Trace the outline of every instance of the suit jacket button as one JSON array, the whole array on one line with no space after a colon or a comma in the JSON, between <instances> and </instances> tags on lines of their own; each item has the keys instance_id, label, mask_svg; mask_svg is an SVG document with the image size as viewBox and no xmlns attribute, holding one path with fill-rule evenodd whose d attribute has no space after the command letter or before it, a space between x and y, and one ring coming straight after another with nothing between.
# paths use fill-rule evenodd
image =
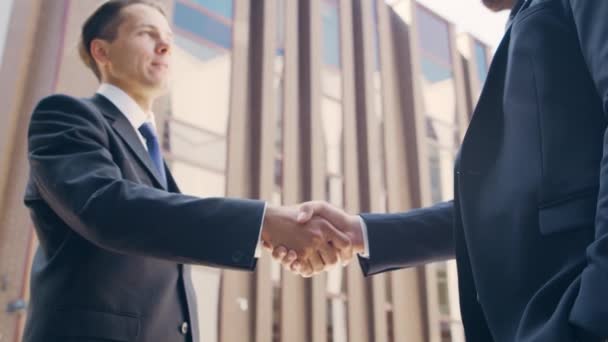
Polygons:
<instances>
[{"instance_id":1,"label":"suit jacket button","mask_svg":"<svg viewBox=\"0 0 608 342\"><path fill-rule=\"evenodd\" d=\"M241 261L244 256L244 254L240 251L236 251L232 256L232 260L237 263Z\"/></svg>"},{"instance_id":2,"label":"suit jacket button","mask_svg":"<svg viewBox=\"0 0 608 342\"><path fill-rule=\"evenodd\" d=\"M180 327L180 332L184 335L188 334L189 328L189 326L187 322L183 322Z\"/></svg>"}]
</instances>

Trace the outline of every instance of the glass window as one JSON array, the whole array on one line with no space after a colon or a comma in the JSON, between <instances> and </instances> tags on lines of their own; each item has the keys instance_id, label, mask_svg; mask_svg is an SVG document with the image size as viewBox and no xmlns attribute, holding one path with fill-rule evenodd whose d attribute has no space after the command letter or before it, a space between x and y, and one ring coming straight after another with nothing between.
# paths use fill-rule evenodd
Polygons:
<instances>
[{"instance_id":1,"label":"glass window","mask_svg":"<svg viewBox=\"0 0 608 342\"><path fill-rule=\"evenodd\" d=\"M339 5L337 0L322 0L323 40L323 58L324 64L335 67L340 67L341 63L340 58L340 38L339 21L340 23L339 14Z\"/></svg>"},{"instance_id":2,"label":"glass window","mask_svg":"<svg viewBox=\"0 0 608 342\"><path fill-rule=\"evenodd\" d=\"M274 154L274 187L272 203L276 205L283 205L283 157L284 145L283 140L285 101L285 73L284 66L286 21L285 23L286 9L285 0L277 0L275 9L276 21L276 51L274 59L274 76L273 83L275 98L275 131ZM271 265L271 276L273 287L273 314L272 318L273 324L272 337L272 341L280 341L281 337L281 294L282 266L277 262L273 261Z\"/></svg>"},{"instance_id":3,"label":"glass window","mask_svg":"<svg viewBox=\"0 0 608 342\"><path fill-rule=\"evenodd\" d=\"M199 341L218 341L218 327L217 323L220 301L220 295L221 273L220 269L196 266L198 267L192 267L192 281L195 287L196 292L198 317L199 321Z\"/></svg>"},{"instance_id":4,"label":"glass window","mask_svg":"<svg viewBox=\"0 0 608 342\"><path fill-rule=\"evenodd\" d=\"M203 0L190 0L189 2L200 6L200 8L214 15L230 20L232 20L233 16L233 1Z\"/></svg>"},{"instance_id":5,"label":"glass window","mask_svg":"<svg viewBox=\"0 0 608 342\"><path fill-rule=\"evenodd\" d=\"M176 120L172 120L165 135L164 147L171 152L172 157L187 161L200 167L215 171L223 174L226 162L226 141L225 136L199 128L190 124Z\"/></svg>"},{"instance_id":6,"label":"glass window","mask_svg":"<svg viewBox=\"0 0 608 342\"><path fill-rule=\"evenodd\" d=\"M475 60L477 68L477 74L479 79L480 85L484 84L487 75L488 67L488 63L487 61L488 59L486 46L481 43L475 39L474 45L475 55Z\"/></svg>"},{"instance_id":7,"label":"glass window","mask_svg":"<svg viewBox=\"0 0 608 342\"><path fill-rule=\"evenodd\" d=\"M345 268L334 268L327 273L328 312L328 341L341 342L347 342L347 316L345 280Z\"/></svg>"},{"instance_id":8,"label":"glass window","mask_svg":"<svg viewBox=\"0 0 608 342\"><path fill-rule=\"evenodd\" d=\"M321 86L322 84L321 116L326 166L326 200L339 207L344 206L343 161L343 120L342 87L340 20L340 8L337 0L321 0L322 23L323 27ZM328 274L327 291L327 302L328 308L327 327L328 341L345 342L347 338L347 311L345 275L342 269L334 269Z\"/></svg>"},{"instance_id":9,"label":"glass window","mask_svg":"<svg viewBox=\"0 0 608 342\"><path fill-rule=\"evenodd\" d=\"M379 197L379 207L373 208L375 212L379 210L382 212L387 210L388 203L386 176L385 166L386 162L386 148L384 138L385 134L384 129L384 120L383 95L380 56L380 42L378 14L378 6L385 3L374 0L369 2L372 15L372 24L373 32L372 36L373 42L372 47L374 52L373 85L374 112L377 119L375 128L376 132L374 136L378 137L379 140L377 144L379 151L372 151L372 163L370 167L374 165L377 167L377 174L380 179L381 185Z\"/></svg>"},{"instance_id":10,"label":"glass window","mask_svg":"<svg viewBox=\"0 0 608 342\"><path fill-rule=\"evenodd\" d=\"M2 64L4 48L10 20L10 12L11 14L13 0L5 0L0 2L0 65Z\"/></svg>"},{"instance_id":11,"label":"glass window","mask_svg":"<svg viewBox=\"0 0 608 342\"><path fill-rule=\"evenodd\" d=\"M452 60L449 24L422 6L416 5L416 22L419 41L418 51L420 59L420 66L419 79L422 91L426 125L426 138L427 142L431 197L432 202L438 202L453 199L453 179L454 157L460 142L459 126L457 116L456 92ZM456 322L456 318L452 318L452 313L458 312L457 303L452 300L450 279L456 275L448 275L446 271L446 263L437 263L429 267L436 273L437 282L428 290L437 292L438 308L433 309L438 311L440 315L439 321L430 323L438 326L441 336L441 341L452 341L451 321Z\"/></svg>"},{"instance_id":12,"label":"glass window","mask_svg":"<svg viewBox=\"0 0 608 342\"><path fill-rule=\"evenodd\" d=\"M452 63L450 42L449 33L449 27L447 22L425 8L417 4L416 9L416 13L418 32L418 37L421 48L426 53L432 55L441 62L450 66Z\"/></svg>"},{"instance_id":13,"label":"glass window","mask_svg":"<svg viewBox=\"0 0 608 342\"><path fill-rule=\"evenodd\" d=\"M183 193L202 197L220 197L226 195L227 132L229 113L233 25L233 1L195 0L178 0L175 4L173 20L175 35L173 74L168 110L165 114L163 146L174 177ZM193 285L197 294L200 332L200 339L206 341L218 341L219 305L221 270L198 266L193 266Z\"/></svg>"},{"instance_id":14,"label":"glass window","mask_svg":"<svg viewBox=\"0 0 608 342\"><path fill-rule=\"evenodd\" d=\"M185 3L177 2L175 6L174 17L174 22L177 28L180 29L182 35L186 35L193 40L201 40L210 44L214 44L219 48L230 49L232 44L232 28L231 21L213 14L209 9L202 6L195 6ZM218 1L209 1L215 3L222 3Z\"/></svg>"},{"instance_id":15,"label":"glass window","mask_svg":"<svg viewBox=\"0 0 608 342\"><path fill-rule=\"evenodd\" d=\"M183 193L200 197L220 197L225 195L225 183L226 179L224 173L217 172L206 170L192 164L178 160L173 160L171 163L171 171L179 186Z\"/></svg>"}]
</instances>

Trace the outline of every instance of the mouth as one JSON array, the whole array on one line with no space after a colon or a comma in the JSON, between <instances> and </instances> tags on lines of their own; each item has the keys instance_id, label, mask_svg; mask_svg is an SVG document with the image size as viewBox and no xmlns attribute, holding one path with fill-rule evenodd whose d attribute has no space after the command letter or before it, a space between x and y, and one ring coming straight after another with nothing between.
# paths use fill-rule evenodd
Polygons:
<instances>
[{"instance_id":1,"label":"mouth","mask_svg":"<svg viewBox=\"0 0 608 342\"><path fill-rule=\"evenodd\" d=\"M168 69L169 66L168 63L160 62L154 62L150 64L155 68L165 70L163 69Z\"/></svg>"}]
</instances>

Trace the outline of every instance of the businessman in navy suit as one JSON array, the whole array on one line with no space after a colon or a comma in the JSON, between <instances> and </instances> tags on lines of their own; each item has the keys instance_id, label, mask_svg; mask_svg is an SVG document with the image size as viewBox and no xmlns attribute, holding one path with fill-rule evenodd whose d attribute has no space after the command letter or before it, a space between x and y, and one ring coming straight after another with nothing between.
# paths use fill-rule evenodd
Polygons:
<instances>
[{"instance_id":1,"label":"businessman in navy suit","mask_svg":"<svg viewBox=\"0 0 608 342\"><path fill-rule=\"evenodd\" d=\"M308 203L302 207L304 221L315 214L326 218L349 235L360 256L362 271L367 275L453 258L457 259L461 310L467 342L521 342L602 341L608 337L608 135L606 130L608 117L608 0L483 0L493 10L512 9L506 33L498 48L456 162L454 200L404 213L348 215L322 202ZM287 250L278 245L274 252L281 259ZM289 260L284 264L297 270L298 261Z\"/></svg>"},{"instance_id":2,"label":"businessman in navy suit","mask_svg":"<svg viewBox=\"0 0 608 342\"><path fill-rule=\"evenodd\" d=\"M80 56L101 82L94 97L82 99L55 94L40 101L32 115L28 135L28 146L31 175L26 191L25 204L29 207L40 243L33 262L31 281L31 299L24 336L24 342L87 342L94 341L157 342L198 341L196 309L188 263L253 271L261 242L290 246L300 257L312 256L306 264L311 270L335 264L339 257L347 259L351 256L349 239L322 218L308 224L296 223L296 209L267 206L263 201L223 198L198 198L181 194L162 157L152 111L154 100L165 93L171 64L172 32L162 8L151 0L110 0L99 7L83 25Z\"/></svg>"}]
</instances>

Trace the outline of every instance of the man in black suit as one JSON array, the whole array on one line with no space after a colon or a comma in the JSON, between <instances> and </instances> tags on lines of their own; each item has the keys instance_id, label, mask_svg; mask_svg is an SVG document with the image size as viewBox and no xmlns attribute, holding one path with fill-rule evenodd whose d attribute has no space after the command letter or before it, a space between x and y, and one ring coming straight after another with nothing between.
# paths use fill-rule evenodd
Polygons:
<instances>
[{"instance_id":1,"label":"man in black suit","mask_svg":"<svg viewBox=\"0 0 608 342\"><path fill-rule=\"evenodd\" d=\"M358 252L362 252L361 267L366 275L452 258L457 259L461 310L467 342L514 342L598 341L608 337L608 135L606 130L608 115L608 0L484 0L494 10L512 8L512 16L490 68L488 76L457 159L455 170L455 200L398 214L347 215L325 203L317 202L303 206L303 222L314 214L325 217L350 236Z\"/></svg>"},{"instance_id":2,"label":"man in black suit","mask_svg":"<svg viewBox=\"0 0 608 342\"><path fill-rule=\"evenodd\" d=\"M178 186L163 162L151 109L154 101L166 91L172 47L172 33L161 7L148 0L112 0L102 5L83 25L81 56L102 83L94 97L85 100L57 94L43 99L33 111L28 134L31 175L25 196L40 242L33 264L31 283L31 300L24 337L25 342L84 341L122 341L169 342L198 340L196 308L188 264L197 264L253 271L260 242L290 246L302 257L312 256L306 266L312 270L336 263L338 256L348 259L352 253L349 239L322 218L304 226L296 222L297 210L268 206L262 201L221 198L198 198L179 194Z\"/></svg>"}]
</instances>

